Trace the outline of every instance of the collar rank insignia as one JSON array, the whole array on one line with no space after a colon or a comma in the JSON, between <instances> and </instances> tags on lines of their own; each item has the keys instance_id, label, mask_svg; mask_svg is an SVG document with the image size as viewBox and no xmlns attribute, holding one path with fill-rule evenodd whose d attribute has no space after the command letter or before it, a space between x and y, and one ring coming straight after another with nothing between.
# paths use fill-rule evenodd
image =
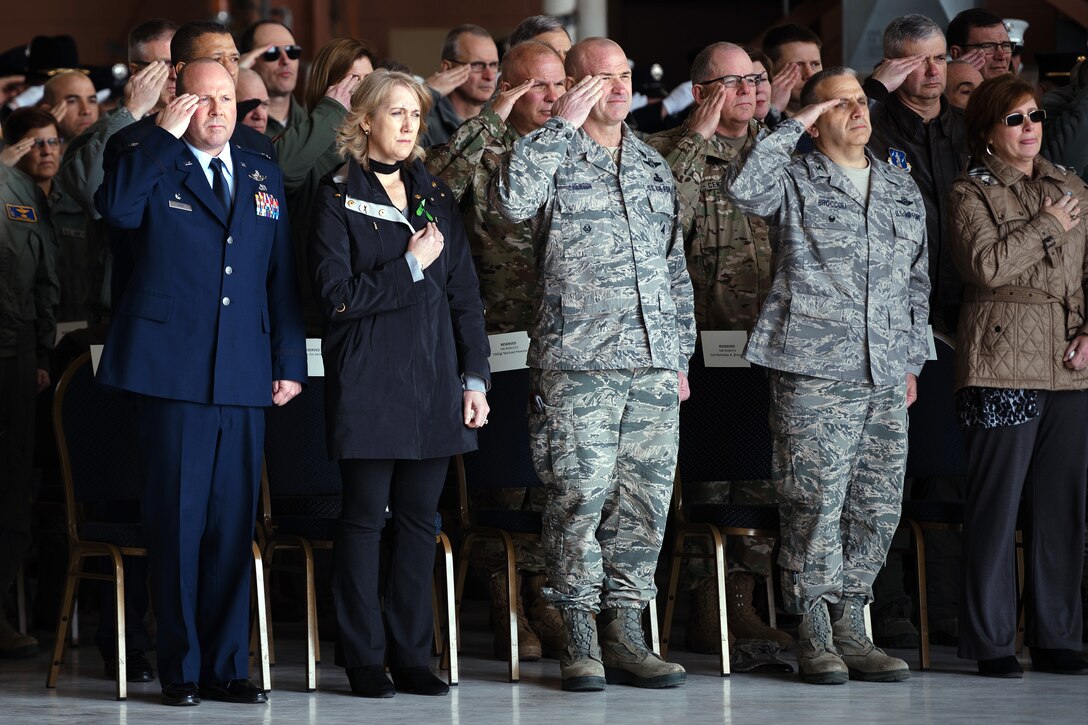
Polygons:
<instances>
[{"instance_id":1,"label":"collar rank insignia","mask_svg":"<svg viewBox=\"0 0 1088 725\"><path fill-rule=\"evenodd\" d=\"M193 163L192 161L186 161L183 166L190 167L194 164Z\"/></svg>"},{"instance_id":2,"label":"collar rank insignia","mask_svg":"<svg viewBox=\"0 0 1088 725\"><path fill-rule=\"evenodd\" d=\"M12 204L5 204L6 213L9 220L16 221L35 223L39 221L35 208L33 206Z\"/></svg>"},{"instance_id":3,"label":"collar rank insignia","mask_svg":"<svg viewBox=\"0 0 1088 725\"><path fill-rule=\"evenodd\" d=\"M180 193L175 193L174 196L175 200L181 201L182 197L181 197Z\"/></svg>"},{"instance_id":4,"label":"collar rank insignia","mask_svg":"<svg viewBox=\"0 0 1088 725\"><path fill-rule=\"evenodd\" d=\"M264 181L268 178L261 174L258 170L254 170L254 172L248 177L259 183Z\"/></svg>"},{"instance_id":5,"label":"collar rank insignia","mask_svg":"<svg viewBox=\"0 0 1088 725\"><path fill-rule=\"evenodd\" d=\"M912 168L911 164L907 160L906 152L898 149L889 147L889 153L887 161L892 165L905 171L910 172Z\"/></svg>"},{"instance_id":6,"label":"collar rank insignia","mask_svg":"<svg viewBox=\"0 0 1088 725\"><path fill-rule=\"evenodd\" d=\"M278 220L280 213L279 201L272 195L266 192L257 192L255 195L256 209L257 216Z\"/></svg>"}]
</instances>

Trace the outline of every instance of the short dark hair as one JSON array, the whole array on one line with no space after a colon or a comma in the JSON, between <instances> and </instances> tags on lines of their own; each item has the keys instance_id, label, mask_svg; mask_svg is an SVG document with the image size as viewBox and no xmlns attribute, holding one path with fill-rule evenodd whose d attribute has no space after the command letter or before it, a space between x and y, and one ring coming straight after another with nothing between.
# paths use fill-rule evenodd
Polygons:
<instances>
[{"instance_id":1,"label":"short dark hair","mask_svg":"<svg viewBox=\"0 0 1088 725\"><path fill-rule=\"evenodd\" d=\"M771 58L773 62L777 63L781 56L780 49L783 45L795 42L811 43L822 49L822 42L818 35L807 27L796 24L788 24L773 28L765 34L762 44L762 50Z\"/></svg>"},{"instance_id":2,"label":"short dark hair","mask_svg":"<svg viewBox=\"0 0 1088 725\"><path fill-rule=\"evenodd\" d=\"M843 66L834 66L822 70L813 75L804 85L801 91L799 100L802 107L808 106L821 101L816 92L818 86L825 80L832 77L847 76L858 78L858 74L851 68Z\"/></svg>"},{"instance_id":3,"label":"short dark hair","mask_svg":"<svg viewBox=\"0 0 1088 725\"><path fill-rule=\"evenodd\" d=\"M987 138L993 130L1019 101L1025 97L1031 97L1038 105L1038 99L1032 85L1011 74L1004 74L984 81L972 92L964 113L967 146L972 158L981 159L987 152Z\"/></svg>"},{"instance_id":4,"label":"short dark hair","mask_svg":"<svg viewBox=\"0 0 1088 725\"><path fill-rule=\"evenodd\" d=\"M255 33L261 26L272 24L278 25L291 32L293 38L294 36L293 31L284 24L278 21L269 19L263 19L257 21L246 28L238 38L239 52L244 53L253 50Z\"/></svg>"},{"instance_id":5,"label":"short dark hair","mask_svg":"<svg viewBox=\"0 0 1088 725\"><path fill-rule=\"evenodd\" d=\"M197 40L201 37L209 34L224 35L230 35L229 29L220 23L212 21L193 21L182 25L177 29L171 41L171 63L188 62L193 60Z\"/></svg>"},{"instance_id":6,"label":"short dark hair","mask_svg":"<svg viewBox=\"0 0 1088 725\"><path fill-rule=\"evenodd\" d=\"M743 50L747 53L750 59L754 63L758 62L763 65L768 77L768 82L774 83L774 76L773 63L767 54L761 50L751 46L741 46Z\"/></svg>"},{"instance_id":7,"label":"short dark hair","mask_svg":"<svg viewBox=\"0 0 1088 725\"><path fill-rule=\"evenodd\" d=\"M893 19L885 29L882 38L883 55L887 58L904 58L903 43L921 41L936 36L944 37L942 29L935 21L928 17L920 14L910 14Z\"/></svg>"},{"instance_id":8,"label":"short dark hair","mask_svg":"<svg viewBox=\"0 0 1088 725\"><path fill-rule=\"evenodd\" d=\"M128 50L130 57L135 49L139 46L158 39L169 33L174 34L178 29L178 25L169 19L161 18L154 18L135 26L128 35Z\"/></svg>"},{"instance_id":9,"label":"short dark hair","mask_svg":"<svg viewBox=\"0 0 1088 725\"><path fill-rule=\"evenodd\" d=\"M959 13L949 23L946 34L946 39L949 46L963 46L967 44L970 31L977 27L990 27L1003 24L1002 18L982 8L970 8Z\"/></svg>"},{"instance_id":10,"label":"short dark hair","mask_svg":"<svg viewBox=\"0 0 1088 725\"><path fill-rule=\"evenodd\" d=\"M4 122L2 130L5 143L12 144L20 140L32 130L52 126L59 128L56 118L48 111L43 108L34 106L29 106L15 109Z\"/></svg>"},{"instance_id":11,"label":"short dark hair","mask_svg":"<svg viewBox=\"0 0 1088 725\"><path fill-rule=\"evenodd\" d=\"M544 33L562 30L569 35L562 21L552 16L546 15L535 15L526 18L517 26L507 39L508 46L512 47L524 41L531 40Z\"/></svg>"},{"instance_id":12,"label":"short dark hair","mask_svg":"<svg viewBox=\"0 0 1088 725\"><path fill-rule=\"evenodd\" d=\"M446 60L461 60L457 57L459 52L459 41L461 36L465 34L492 39L492 37L488 31L481 26L473 24L462 24L450 30L444 38L441 54L441 59Z\"/></svg>"}]
</instances>

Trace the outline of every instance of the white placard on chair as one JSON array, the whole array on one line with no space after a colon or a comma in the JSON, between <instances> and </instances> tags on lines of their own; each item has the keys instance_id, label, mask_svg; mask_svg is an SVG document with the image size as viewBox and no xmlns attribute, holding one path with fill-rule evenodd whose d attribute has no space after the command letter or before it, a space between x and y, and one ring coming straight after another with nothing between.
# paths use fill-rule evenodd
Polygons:
<instances>
[{"instance_id":1,"label":"white placard on chair","mask_svg":"<svg viewBox=\"0 0 1088 725\"><path fill-rule=\"evenodd\" d=\"M750 367L750 363L743 358L743 353L747 340L747 333L741 329L740 331L702 331L701 336L704 363L705 367Z\"/></svg>"},{"instance_id":2,"label":"white placard on chair","mask_svg":"<svg viewBox=\"0 0 1088 725\"><path fill-rule=\"evenodd\" d=\"M308 374L309 377L324 377L324 372L323 359L321 353L321 338L306 338L306 350Z\"/></svg>"},{"instance_id":3,"label":"white placard on chair","mask_svg":"<svg viewBox=\"0 0 1088 725\"><path fill-rule=\"evenodd\" d=\"M488 335L491 351L489 362L491 373L527 368L526 362L529 343L528 333L524 330L514 332Z\"/></svg>"}]
</instances>

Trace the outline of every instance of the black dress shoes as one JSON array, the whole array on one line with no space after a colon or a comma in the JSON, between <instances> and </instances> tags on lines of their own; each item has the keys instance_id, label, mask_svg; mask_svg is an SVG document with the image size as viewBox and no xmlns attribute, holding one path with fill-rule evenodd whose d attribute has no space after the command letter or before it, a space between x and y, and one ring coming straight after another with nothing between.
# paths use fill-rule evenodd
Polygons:
<instances>
[{"instance_id":1,"label":"black dress shoes","mask_svg":"<svg viewBox=\"0 0 1088 725\"><path fill-rule=\"evenodd\" d=\"M350 668L346 670L351 689L354 694L364 697L375 698L389 698L394 697L396 690L386 675L384 666L378 665Z\"/></svg>"},{"instance_id":2,"label":"black dress shoes","mask_svg":"<svg viewBox=\"0 0 1088 725\"><path fill-rule=\"evenodd\" d=\"M396 690L400 692L430 696L437 696L448 695L449 689L447 683L435 676L428 667L421 666L402 669L394 669L391 673Z\"/></svg>"},{"instance_id":3,"label":"black dress shoes","mask_svg":"<svg viewBox=\"0 0 1088 725\"><path fill-rule=\"evenodd\" d=\"M200 694L205 699L225 702L247 704L258 704L267 703L268 699L264 690L248 680L238 680L200 685Z\"/></svg>"},{"instance_id":4,"label":"black dress shoes","mask_svg":"<svg viewBox=\"0 0 1088 725\"><path fill-rule=\"evenodd\" d=\"M165 686L162 691L161 701L163 705L174 706L192 706L200 704L200 696L198 687L196 683L176 683Z\"/></svg>"},{"instance_id":5,"label":"black dress shoes","mask_svg":"<svg viewBox=\"0 0 1088 725\"><path fill-rule=\"evenodd\" d=\"M1035 671L1059 674L1076 675L1088 675L1088 661L1072 650L1064 649L1053 649L1032 647L1031 652L1032 667Z\"/></svg>"},{"instance_id":6,"label":"black dress shoes","mask_svg":"<svg viewBox=\"0 0 1088 725\"><path fill-rule=\"evenodd\" d=\"M126 678L128 682L150 682L155 680L151 664L142 650L129 650L126 659ZM104 658L106 677L113 679L117 674L117 662L112 658Z\"/></svg>"},{"instance_id":7,"label":"black dress shoes","mask_svg":"<svg viewBox=\"0 0 1088 725\"><path fill-rule=\"evenodd\" d=\"M1008 656L990 659L978 660L978 670L980 675L988 677L1001 678L1023 678L1023 669L1016 656Z\"/></svg>"}]
</instances>

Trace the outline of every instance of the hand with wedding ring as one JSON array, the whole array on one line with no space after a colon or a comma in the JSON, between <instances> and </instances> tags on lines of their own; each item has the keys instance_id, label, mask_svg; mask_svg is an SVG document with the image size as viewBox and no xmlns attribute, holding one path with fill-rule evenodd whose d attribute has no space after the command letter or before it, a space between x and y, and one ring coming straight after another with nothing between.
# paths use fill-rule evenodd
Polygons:
<instances>
[{"instance_id":1,"label":"hand with wedding ring","mask_svg":"<svg viewBox=\"0 0 1088 725\"><path fill-rule=\"evenodd\" d=\"M487 425L488 421L487 417L490 409L486 399L486 395L482 392L465 390L463 394L463 413L465 426L471 429L477 429Z\"/></svg>"},{"instance_id":2,"label":"hand with wedding ring","mask_svg":"<svg viewBox=\"0 0 1088 725\"><path fill-rule=\"evenodd\" d=\"M1057 202L1053 202L1049 197L1045 197L1041 212L1050 214L1056 218L1063 227L1063 231L1067 232L1079 223L1079 211L1078 206L1079 200L1072 193L1067 191Z\"/></svg>"},{"instance_id":3,"label":"hand with wedding ring","mask_svg":"<svg viewBox=\"0 0 1088 725\"><path fill-rule=\"evenodd\" d=\"M1063 364L1068 368L1072 370L1081 371L1088 367L1088 334L1079 334L1070 343L1066 349L1063 359Z\"/></svg>"}]
</instances>

